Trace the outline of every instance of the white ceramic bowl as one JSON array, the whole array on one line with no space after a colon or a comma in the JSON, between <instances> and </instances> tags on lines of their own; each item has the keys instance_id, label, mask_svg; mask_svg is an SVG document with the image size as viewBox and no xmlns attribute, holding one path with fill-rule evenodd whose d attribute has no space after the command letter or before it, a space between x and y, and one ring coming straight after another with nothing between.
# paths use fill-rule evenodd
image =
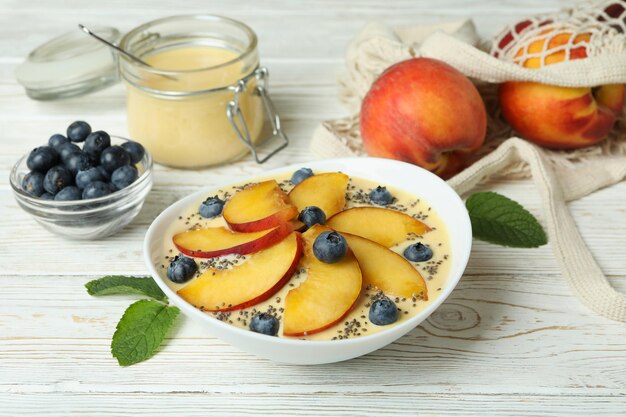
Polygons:
<instances>
[{"instance_id":1,"label":"white ceramic bowl","mask_svg":"<svg viewBox=\"0 0 626 417\"><path fill-rule=\"evenodd\" d=\"M257 180L291 172L303 166L309 167L317 172L341 171L351 176L359 177L402 190L420 197L429 203L447 225L452 255L450 274L440 295L423 310L410 319L371 335L351 339L330 341L316 341L289 339L262 335L224 323L199 310L179 297L157 271L157 266L161 264L163 239L172 239L166 233L168 226L177 219L181 212L193 202L219 188L213 187L199 191L171 205L154 220L145 237L144 246L144 255L146 263L152 276L174 305L178 306L185 315L203 324L211 334L243 350L278 362L298 364L319 364L337 362L364 355L387 345L412 330L430 315L450 295L464 272L471 251L472 234L469 216L461 199L443 180L431 173L414 165L386 159L368 158L345 158L300 164L270 171L249 180Z\"/></svg>"}]
</instances>

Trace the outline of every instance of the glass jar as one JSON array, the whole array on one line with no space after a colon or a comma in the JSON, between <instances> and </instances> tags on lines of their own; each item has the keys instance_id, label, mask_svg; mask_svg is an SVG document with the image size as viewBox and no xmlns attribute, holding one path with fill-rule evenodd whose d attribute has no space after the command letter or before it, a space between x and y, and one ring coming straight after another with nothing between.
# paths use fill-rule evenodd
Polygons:
<instances>
[{"instance_id":1,"label":"glass jar","mask_svg":"<svg viewBox=\"0 0 626 417\"><path fill-rule=\"evenodd\" d=\"M148 63L149 67L120 54L119 59L120 75L127 87L127 106L128 128L131 137L144 145L157 163L179 168L197 168L217 165L239 159L250 150L259 164L287 145L288 140L280 128L280 121L267 94L267 70L260 67L256 35L247 25L231 19L208 15L190 15L169 17L149 22L130 31L121 39L119 46ZM279 146L263 158L258 155L256 145L265 141L264 122L267 118L274 137L279 138Z\"/></svg>"}]
</instances>

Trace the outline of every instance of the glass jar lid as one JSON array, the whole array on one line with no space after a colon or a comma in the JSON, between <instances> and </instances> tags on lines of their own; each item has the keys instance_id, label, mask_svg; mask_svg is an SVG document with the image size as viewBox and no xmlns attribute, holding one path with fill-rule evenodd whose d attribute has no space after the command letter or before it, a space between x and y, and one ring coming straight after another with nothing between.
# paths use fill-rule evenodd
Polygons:
<instances>
[{"instance_id":1,"label":"glass jar lid","mask_svg":"<svg viewBox=\"0 0 626 417\"><path fill-rule=\"evenodd\" d=\"M77 29L59 36L37 47L29 54L24 62L17 67L16 72L17 81L24 87L28 96L37 100L52 100L82 95L104 88L118 81L118 72L115 54L106 46ZM90 29L98 35L108 41L114 43L120 38L120 32L113 27L96 26Z\"/></svg>"}]
</instances>

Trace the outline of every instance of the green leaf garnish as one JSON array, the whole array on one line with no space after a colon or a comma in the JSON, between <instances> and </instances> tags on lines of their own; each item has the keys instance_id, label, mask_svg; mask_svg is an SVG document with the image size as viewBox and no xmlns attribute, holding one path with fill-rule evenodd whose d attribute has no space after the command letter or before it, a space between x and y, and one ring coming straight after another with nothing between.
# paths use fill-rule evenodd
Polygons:
<instances>
[{"instance_id":1,"label":"green leaf garnish","mask_svg":"<svg viewBox=\"0 0 626 417\"><path fill-rule=\"evenodd\" d=\"M85 286L89 294L93 296L110 295L144 295L160 301L166 301L167 297L151 277L110 276L106 276L86 283Z\"/></svg>"},{"instance_id":2,"label":"green leaf garnish","mask_svg":"<svg viewBox=\"0 0 626 417\"><path fill-rule=\"evenodd\" d=\"M130 305L119 322L111 343L111 352L121 366L128 366L145 360L152 356L173 324L180 311L177 307L165 305L157 301L151 300L140 300Z\"/></svg>"},{"instance_id":3,"label":"green leaf garnish","mask_svg":"<svg viewBox=\"0 0 626 417\"><path fill-rule=\"evenodd\" d=\"M547 243L547 237L545 231L534 216L518 203L504 196L494 192L479 192L471 195L466 202L473 230L473 237L481 240L500 245L523 248L531 248L541 246Z\"/></svg>"}]
</instances>

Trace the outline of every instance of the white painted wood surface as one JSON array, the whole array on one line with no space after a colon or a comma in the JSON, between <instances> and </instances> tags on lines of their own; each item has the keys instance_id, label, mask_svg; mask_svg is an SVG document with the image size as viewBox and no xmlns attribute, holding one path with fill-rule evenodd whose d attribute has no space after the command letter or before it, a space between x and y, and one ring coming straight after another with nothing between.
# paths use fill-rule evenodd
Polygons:
<instances>
[{"instance_id":1,"label":"white painted wood surface","mask_svg":"<svg viewBox=\"0 0 626 417\"><path fill-rule=\"evenodd\" d=\"M241 352L216 339L190 320L181 320L165 347L150 361L128 368L119 368L109 352L110 335L130 298L90 298L83 289L84 282L104 274L145 274L140 247L147 225L165 206L199 187L237 178L263 170L247 159L227 167L195 172L156 168L155 186L140 216L121 234L103 241L83 243L67 242L45 232L17 207L7 181L10 168L18 156L77 118L88 120L97 128L126 135L123 88L117 86L90 96L50 104L28 100L12 73L28 51L48 38L75 27L77 22L110 24L125 30L152 18L181 13L212 13L231 16L249 23L259 34L263 63L271 69L271 90L293 144L268 164L267 168L311 160L307 142L318 121L346 114L336 100L336 75L341 71L343 51L348 41L367 20L378 19L395 24L431 23L473 16L483 36L491 35L502 25L530 13L554 11L568 1L439 0L297 1L278 0L106 1L0 1L0 177L0 227L3 262L0 274L0 416L35 415L152 415L313 415L379 416L398 415L492 415L497 416L626 415L626 326L598 317L579 304L560 275L549 246L534 250L517 250L476 243L467 273L448 301L425 323L395 343L373 354L341 364L308 367L277 365ZM586 240L617 288L626 292L626 183L621 183L570 205ZM496 190L518 200L539 216L539 199L528 181L490 183L483 188Z\"/></svg>"}]
</instances>

